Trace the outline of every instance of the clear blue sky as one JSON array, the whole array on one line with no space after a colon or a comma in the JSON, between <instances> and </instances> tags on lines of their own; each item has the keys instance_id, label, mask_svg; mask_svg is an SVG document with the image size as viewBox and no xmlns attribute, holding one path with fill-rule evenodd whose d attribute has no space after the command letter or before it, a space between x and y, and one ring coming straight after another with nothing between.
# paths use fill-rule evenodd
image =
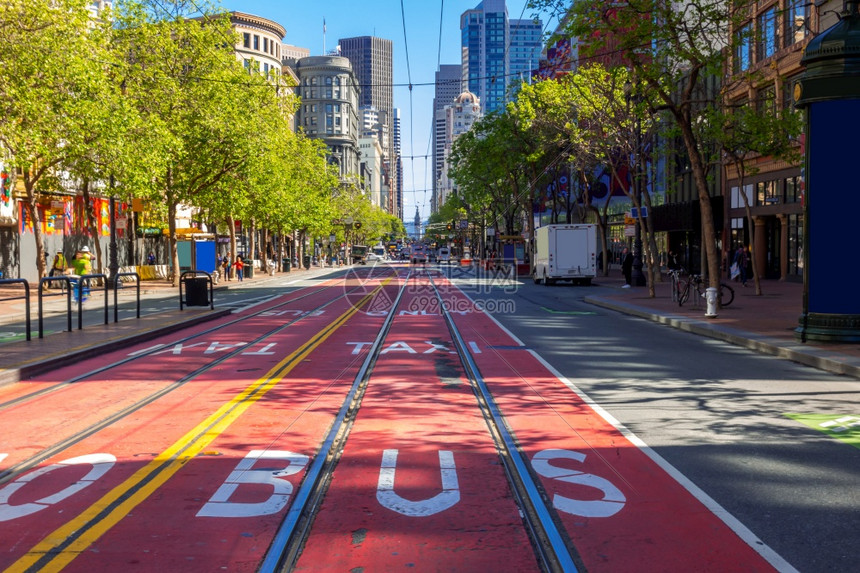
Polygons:
<instances>
[{"instance_id":1,"label":"clear blue sky","mask_svg":"<svg viewBox=\"0 0 860 573\"><path fill-rule=\"evenodd\" d=\"M461 62L459 18L464 11L475 8L481 0L403 0L406 34L405 41L400 0L366 0L362 1L332 0L220 0L226 10L245 12L275 21L286 29L285 43L310 49L311 55L320 55L336 46L338 39L359 36L373 36L392 40L394 52L394 107L401 109L401 152L404 157L404 217L411 222L417 205L424 219L430 215L431 157L412 157L430 155L433 85L437 63L456 64ZM524 10L527 0L507 0L508 16L513 19L533 17L529 9ZM545 29L551 30L557 22L552 20L548 29L546 15L541 15ZM323 37L323 20L326 24L325 45ZM408 87L410 81L413 86L411 97ZM441 58L439 53L441 20Z\"/></svg>"}]
</instances>

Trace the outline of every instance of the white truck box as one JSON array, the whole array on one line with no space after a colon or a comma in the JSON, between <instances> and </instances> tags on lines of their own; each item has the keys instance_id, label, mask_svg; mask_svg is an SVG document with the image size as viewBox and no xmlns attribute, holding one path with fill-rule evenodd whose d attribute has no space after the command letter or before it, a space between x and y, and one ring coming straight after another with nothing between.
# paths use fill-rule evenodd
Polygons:
<instances>
[{"instance_id":1,"label":"white truck box","mask_svg":"<svg viewBox=\"0 0 860 573\"><path fill-rule=\"evenodd\" d=\"M597 226L593 224L554 224L537 228L535 232L535 245L533 273L534 283L545 282L548 286L558 280L570 280L577 283L590 284L597 272Z\"/></svg>"}]
</instances>

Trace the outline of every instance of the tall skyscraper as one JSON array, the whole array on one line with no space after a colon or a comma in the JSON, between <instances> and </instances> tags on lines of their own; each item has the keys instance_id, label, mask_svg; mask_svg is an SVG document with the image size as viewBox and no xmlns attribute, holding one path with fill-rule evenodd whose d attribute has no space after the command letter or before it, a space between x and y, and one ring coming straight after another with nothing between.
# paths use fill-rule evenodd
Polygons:
<instances>
[{"instance_id":1,"label":"tall skyscraper","mask_svg":"<svg viewBox=\"0 0 860 573\"><path fill-rule=\"evenodd\" d=\"M358 37L339 39L340 53L350 61L360 89L360 106L370 106L379 111L379 122L385 126L381 143L389 181L392 188L396 186L392 168L394 159L392 154L393 126L393 41L371 36L362 36Z\"/></svg>"},{"instance_id":2,"label":"tall skyscraper","mask_svg":"<svg viewBox=\"0 0 860 573\"><path fill-rule=\"evenodd\" d=\"M541 35L542 23L538 20L509 20L505 0L483 0L475 9L465 11L461 16L462 77L465 89L477 95L482 103L482 112L487 113L502 109L506 101L509 83L519 81L521 72L526 80L531 69L537 69L541 48Z\"/></svg>"},{"instance_id":3,"label":"tall skyscraper","mask_svg":"<svg viewBox=\"0 0 860 573\"><path fill-rule=\"evenodd\" d=\"M393 193L395 204L392 214L403 220L403 167L401 153L401 116L399 108L394 108L393 119L393 153L394 161L395 189Z\"/></svg>"},{"instance_id":4,"label":"tall skyscraper","mask_svg":"<svg viewBox=\"0 0 860 573\"><path fill-rule=\"evenodd\" d=\"M542 47L543 28L540 20L510 19L509 28L510 32L508 53L509 67L508 85L512 80L517 82L528 81L532 74L539 69Z\"/></svg>"},{"instance_id":5,"label":"tall skyscraper","mask_svg":"<svg viewBox=\"0 0 860 573\"><path fill-rule=\"evenodd\" d=\"M439 206L435 203L438 196L438 185L442 172L444 161L444 149L446 137L445 115L444 110L446 106L452 104L457 96L461 93L462 65L456 64L442 64L435 75L435 91L433 105L432 147L433 151L432 163L434 167L432 185L433 193L431 199L431 212L435 213Z\"/></svg>"}]
</instances>

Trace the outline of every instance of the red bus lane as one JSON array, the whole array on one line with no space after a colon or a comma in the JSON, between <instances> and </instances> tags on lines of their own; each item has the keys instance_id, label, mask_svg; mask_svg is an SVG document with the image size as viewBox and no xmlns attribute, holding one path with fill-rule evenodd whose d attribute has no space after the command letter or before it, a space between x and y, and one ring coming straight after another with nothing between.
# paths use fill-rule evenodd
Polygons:
<instances>
[{"instance_id":1,"label":"red bus lane","mask_svg":"<svg viewBox=\"0 0 860 573\"><path fill-rule=\"evenodd\" d=\"M0 403L22 395L22 389L37 390L44 386L43 378L56 384L100 367L118 362L147 348L153 348L154 354L92 376L49 393L7 408L2 413L7 423L0 444L0 453L9 454L0 464L0 468L9 467L49 446L77 433L169 386L203 366L231 352L240 351L255 368L267 368L266 360L272 365L277 362L274 352L264 348L245 349L246 345L263 333L285 324L330 299L332 292L313 294L303 300L285 304L292 297L281 297L269 303L271 310L211 333L203 332L235 320L236 317L221 319L204 327L200 325L164 340L157 349L153 341L108 354L48 373L32 381L17 383L6 392L0 393ZM191 380L186 391L208 391L196 380ZM193 340L177 342L197 333L205 333ZM323 321L326 317L322 316L315 321Z\"/></svg>"},{"instance_id":2,"label":"red bus lane","mask_svg":"<svg viewBox=\"0 0 860 573\"><path fill-rule=\"evenodd\" d=\"M548 495L586 569L622 571L768 571L788 565L732 518L720 519L714 512L724 512L695 487L696 495L681 485L640 441L592 406L589 400L559 378L549 367L490 317L469 307L463 294L453 287L448 295L459 302L448 305L461 311L452 315L465 340L477 341L469 345L476 363L495 400ZM727 525L727 521L733 523L739 534ZM750 546L756 543L761 554Z\"/></svg>"},{"instance_id":3,"label":"red bus lane","mask_svg":"<svg viewBox=\"0 0 860 573\"><path fill-rule=\"evenodd\" d=\"M0 488L0 564L9 570L65 568L73 571L118 570L139 566L149 570L179 570L254 569L260 561L279 522L294 485L300 482L307 458L312 457L363 357L342 351L348 344L354 324L358 335L373 337L382 318L362 315L348 299L340 299L319 316L311 316L249 350L250 356L239 354L127 418L81 441L33 471ZM24 515L21 507L34 510ZM255 471L262 467L278 471Z\"/></svg>"},{"instance_id":4,"label":"red bus lane","mask_svg":"<svg viewBox=\"0 0 860 573\"><path fill-rule=\"evenodd\" d=\"M537 562L507 482L494 445L437 306L425 304L435 296L426 286L414 288L414 282L403 300L376 363L351 432L305 546L296 565L296 570L385 571L394 569L484 571L537 571Z\"/></svg>"}]
</instances>

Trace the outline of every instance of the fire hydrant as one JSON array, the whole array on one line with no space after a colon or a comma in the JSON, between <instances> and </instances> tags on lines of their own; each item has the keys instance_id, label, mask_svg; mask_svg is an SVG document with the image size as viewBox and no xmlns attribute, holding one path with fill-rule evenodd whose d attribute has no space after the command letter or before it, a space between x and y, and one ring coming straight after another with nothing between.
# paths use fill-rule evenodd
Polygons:
<instances>
[{"instance_id":1,"label":"fire hydrant","mask_svg":"<svg viewBox=\"0 0 860 573\"><path fill-rule=\"evenodd\" d=\"M705 316L709 318L713 318L717 317L717 289L713 287L706 288L705 296L706 300L707 308Z\"/></svg>"}]
</instances>

